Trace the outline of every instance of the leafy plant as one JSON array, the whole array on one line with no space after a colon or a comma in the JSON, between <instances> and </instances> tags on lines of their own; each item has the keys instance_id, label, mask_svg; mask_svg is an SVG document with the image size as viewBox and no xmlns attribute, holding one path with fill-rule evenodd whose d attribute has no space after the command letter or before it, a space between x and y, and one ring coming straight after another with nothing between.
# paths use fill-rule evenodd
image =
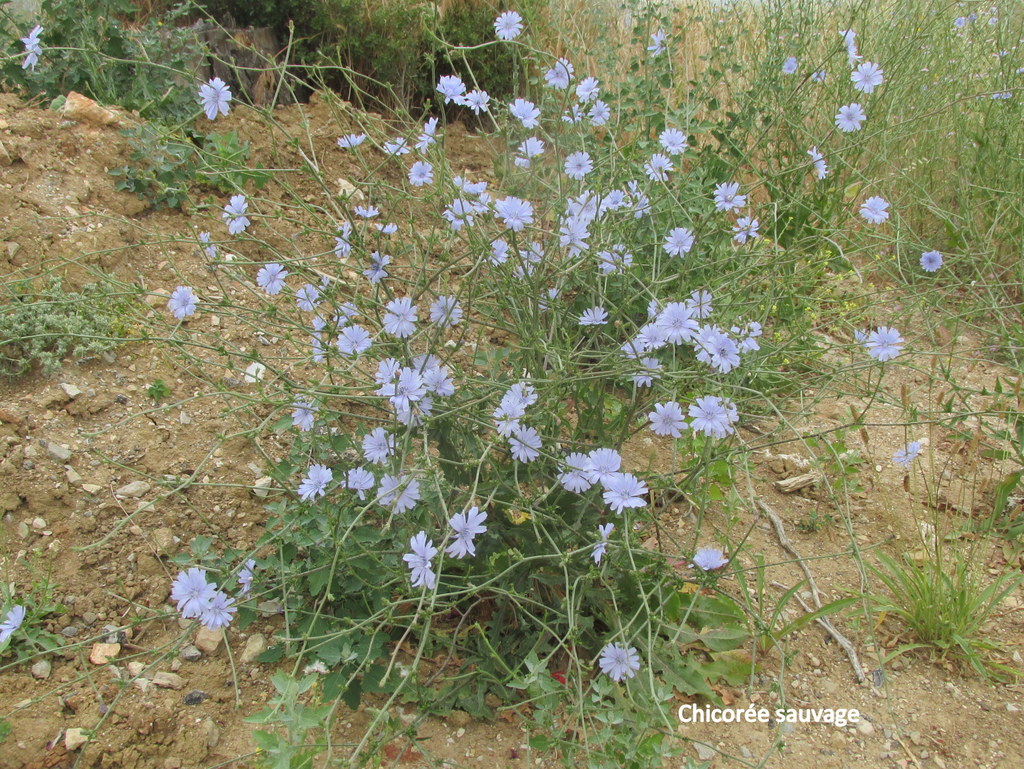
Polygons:
<instances>
[{"instance_id":1,"label":"leafy plant","mask_svg":"<svg viewBox=\"0 0 1024 769\"><path fill-rule=\"evenodd\" d=\"M127 337L128 330L124 319L127 311L124 301L102 283L89 284L79 292L66 292L61 279L53 277L43 289L35 289L29 280L4 285L5 295L0 306L0 367L11 376L22 374L38 363L47 375L56 372L65 358L87 359L114 348Z\"/></svg>"},{"instance_id":2,"label":"leafy plant","mask_svg":"<svg viewBox=\"0 0 1024 769\"><path fill-rule=\"evenodd\" d=\"M154 208L179 208L188 200L188 184L195 178L197 167L195 147L184 135L156 124L143 123L124 130L120 133L128 138L131 164L110 171L118 180L115 185L117 189L132 192L139 198L149 201Z\"/></svg>"}]
</instances>

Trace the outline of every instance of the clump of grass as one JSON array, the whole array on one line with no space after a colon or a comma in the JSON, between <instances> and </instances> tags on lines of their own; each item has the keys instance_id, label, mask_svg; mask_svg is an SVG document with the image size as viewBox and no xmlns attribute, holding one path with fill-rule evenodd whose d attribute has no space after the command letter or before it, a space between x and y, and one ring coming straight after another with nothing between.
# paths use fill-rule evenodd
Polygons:
<instances>
[{"instance_id":1,"label":"clump of grass","mask_svg":"<svg viewBox=\"0 0 1024 769\"><path fill-rule=\"evenodd\" d=\"M984 635L984 627L1000 604L1024 579L1020 573L1003 573L986 586L971 558L963 553L948 554L938 550L920 566L909 560L899 560L883 553L879 557L879 566L871 568L874 573L890 591L891 599L882 599L879 609L896 615L906 623L921 642L902 646L898 653L924 647L933 647L944 657L952 655L968 662L973 669L985 677L1000 677L1018 673L992 660L991 655L1000 649L998 645Z\"/></svg>"}]
</instances>

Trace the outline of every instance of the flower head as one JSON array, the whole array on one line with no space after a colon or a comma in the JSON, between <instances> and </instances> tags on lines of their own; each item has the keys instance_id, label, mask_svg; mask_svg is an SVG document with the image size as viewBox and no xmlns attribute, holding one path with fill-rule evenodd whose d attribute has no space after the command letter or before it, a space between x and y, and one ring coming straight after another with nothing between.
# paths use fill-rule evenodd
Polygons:
<instances>
[{"instance_id":1,"label":"flower head","mask_svg":"<svg viewBox=\"0 0 1024 769\"><path fill-rule=\"evenodd\" d=\"M745 244L748 239L753 240L759 236L759 219L748 217L740 217L736 222L733 228L734 232L734 240L738 243Z\"/></svg>"},{"instance_id":2,"label":"flower head","mask_svg":"<svg viewBox=\"0 0 1024 769\"><path fill-rule=\"evenodd\" d=\"M348 470L346 477L345 484L346 488L356 492L360 500L366 500L366 493L372 489L376 481L374 475L366 469L361 467L356 467Z\"/></svg>"},{"instance_id":3,"label":"flower head","mask_svg":"<svg viewBox=\"0 0 1024 769\"><path fill-rule=\"evenodd\" d=\"M738 194L740 186L738 182L732 182L718 185L715 190L714 197L715 205L717 210L727 212L739 209L746 205L746 195Z\"/></svg>"},{"instance_id":4,"label":"flower head","mask_svg":"<svg viewBox=\"0 0 1024 769\"><path fill-rule=\"evenodd\" d=\"M369 461L375 464L383 464L395 449L395 439L381 427L376 427L362 439L363 456Z\"/></svg>"},{"instance_id":5,"label":"flower head","mask_svg":"<svg viewBox=\"0 0 1024 769\"><path fill-rule=\"evenodd\" d=\"M250 221L245 214L247 213L248 205L246 197L240 194L232 196L229 202L225 207L222 214L222 218L228 222L228 230L232 236L244 231L250 225Z\"/></svg>"},{"instance_id":6,"label":"flower head","mask_svg":"<svg viewBox=\"0 0 1024 769\"><path fill-rule=\"evenodd\" d=\"M418 318L417 308L409 297L403 297L389 301L386 307L387 311L382 318L384 331L399 338L407 338L415 332L415 324Z\"/></svg>"},{"instance_id":7,"label":"flower head","mask_svg":"<svg viewBox=\"0 0 1024 769\"><path fill-rule=\"evenodd\" d=\"M664 42L667 36L666 32L662 29L658 29L657 31L651 34L651 44L646 48L652 58L660 56L665 50Z\"/></svg>"},{"instance_id":8,"label":"flower head","mask_svg":"<svg viewBox=\"0 0 1024 769\"><path fill-rule=\"evenodd\" d=\"M293 426L297 426L301 431L308 431L312 429L318 409L314 403L310 400L304 399L299 399L293 402L292 421Z\"/></svg>"},{"instance_id":9,"label":"flower head","mask_svg":"<svg viewBox=\"0 0 1024 769\"><path fill-rule=\"evenodd\" d=\"M372 345L372 340L368 330L357 324L342 328L336 341L336 347L343 356L348 357L358 356L367 351Z\"/></svg>"},{"instance_id":10,"label":"flower head","mask_svg":"<svg viewBox=\"0 0 1024 769\"><path fill-rule=\"evenodd\" d=\"M591 556L594 560L595 564L599 565L606 551L610 534L615 528L614 523L609 522L598 527L601 539L593 546Z\"/></svg>"},{"instance_id":11,"label":"flower head","mask_svg":"<svg viewBox=\"0 0 1024 769\"><path fill-rule=\"evenodd\" d=\"M609 643L602 650L599 660L600 670L616 682L620 682L625 678L630 678L634 677L640 666L638 651L635 647L628 647L615 643Z\"/></svg>"},{"instance_id":12,"label":"flower head","mask_svg":"<svg viewBox=\"0 0 1024 769\"><path fill-rule=\"evenodd\" d=\"M426 532L422 530L410 540L410 552L404 555L403 559L411 571L411 583L413 587L424 587L432 590L436 585L436 575L433 571L431 561L438 551L431 540L427 539Z\"/></svg>"},{"instance_id":13,"label":"flower head","mask_svg":"<svg viewBox=\"0 0 1024 769\"><path fill-rule=\"evenodd\" d=\"M460 105L464 103L464 95L466 91L466 87L461 78L456 75L440 76L437 87L437 91L443 95L445 104L453 102Z\"/></svg>"},{"instance_id":14,"label":"flower head","mask_svg":"<svg viewBox=\"0 0 1024 769\"><path fill-rule=\"evenodd\" d=\"M721 568L728 564L728 560L722 551L716 548L701 548L694 554L692 566L700 569L704 571L713 571Z\"/></svg>"},{"instance_id":15,"label":"flower head","mask_svg":"<svg viewBox=\"0 0 1024 769\"><path fill-rule=\"evenodd\" d=\"M613 473L603 484L605 489L603 496L604 503L617 514L621 514L623 509L643 507L647 505L645 495L649 492L645 482L628 473Z\"/></svg>"},{"instance_id":16,"label":"flower head","mask_svg":"<svg viewBox=\"0 0 1024 769\"><path fill-rule=\"evenodd\" d=\"M357 134L349 134L337 139L337 145L343 149L353 149L357 147L365 141L367 137L365 133L361 133Z\"/></svg>"},{"instance_id":17,"label":"flower head","mask_svg":"<svg viewBox=\"0 0 1024 769\"><path fill-rule=\"evenodd\" d=\"M574 72L573 65L567 60L563 58L559 58L552 67L545 74L545 80L550 87L560 90L567 89Z\"/></svg>"},{"instance_id":18,"label":"flower head","mask_svg":"<svg viewBox=\"0 0 1024 769\"><path fill-rule=\"evenodd\" d=\"M221 590L214 590L209 600L200 613L199 618L204 627L209 630L216 630L227 626L232 620L234 615L237 611L234 600Z\"/></svg>"},{"instance_id":19,"label":"flower head","mask_svg":"<svg viewBox=\"0 0 1024 769\"><path fill-rule=\"evenodd\" d=\"M307 474L298 487L298 494L302 500L307 501L314 499L325 494L327 485L333 480L333 473L331 469L321 464L313 464L308 469Z\"/></svg>"},{"instance_id":20,"label":"flower head","mask_svg":"<svg viewBox=\"0 0 1024 769\"><path fill-rule=\"evenodd\" d=\"M168 301L168 308L175 317L181 320L194 314L196 310L197 302L196 296L190 287L182 286L178 286L171 295Z\"/></svg>"},{"instance_id":21,"label":"flower head","mask_svg":"<svg viewBox=\"0 0 1024 769\"><path fill-rule=\"evenodd\" d=\"M495 202L494 207L495 214L504 221L506 227L516 232L520 232L533 222L533 208L531 202L510 196Z\"/></svg>"},{"instance_id":22,"label":"flower head","mask_svg":"<svg viewBox=\"0 0 1024 769\"><path fill-rule=\"evenodd\" d=\"M722 438L735 432L733 425L738 419L738 414L735 406L727 399L723 399L716 396L706 396L696 399L695 403L689 406L688 412L691 419L690 429L702 432L709 437Z\"/></svg>"},{"instance_id":23,"label":"flower head","mask_svg":"<svg viewBox=\"0 0 1024 769\"><path fill-rule=\"evenodd\" d=\"M194 567L179 573L172 583L171 600L175 600L180 615L185 619L193 619L199 617L212 598L216 590L215 586L208 582L206 570Z\"/></svg>"},{"instance_id":24,"label":"flower head","mask_svg":"<svg viewBox=\"0 0 1024 769\"><path fill-rule=\"evenodd\" d=\"M559 481L566 490L575 493L581 493L589 489L593 485L588 476L591 465L590 459L584 453L572 452L565 459L565 469L558 477Z\"/></svg>"},{"instance_id":25,"label":"flower head","mask_svg":"<svg viewBox=\"0 0 1024 769\"><path fill-rule=\"evenodd\" d=\"M898 356L901 351L904 340L896 329L883 326L868 334L863 343L870 357L881 362L886 362Z\"/></svg>"},{"instance_id":26,"label":"flower head","mask_svg":"<svg viewBox=\"0 0 1024 769\"><path fill-rule=\"evenodd\" d=\"M507 11L500 14L494 22L495 33L497 38L504 41L509 41L514 39L521 34L523 27L523 20L520 14L515 11Z\"/></svg>"},{"instance_id":27,"label":"flower head","mask_svg":"<svg viewBox=\"0 0 1024 769\"><path fill-rule=\"evenodd\" d=\"M889 218L888 203L884 198L877 196L873 196L864 201L860 210L860 215L868 222L872 224L880 224L884 222Z\"/></svg>"},{"instance_id":28,"label":"flower head","mask_svg":"<svg viewBox=\"0 0 1024 769\"><path fill-rule=\"evenodd\" d=\"M902 448L897 450L892 457L893 462L907 469L909 469L917 458L921 449L921 444L917 441L912 441Z\"/></svg>"},{"instance_id":29,"label":"flower head","mask_svg":"<svg viewBox=\"0 0 1024 769\"><path fill-rule=\"evenodd\" d=\"M584 311L579 318L579 326L594 326L603 325L608 322L608 312L603 308L599 306L595 306Z\"/></svg>"},{"instance_id":30,"label":"flower head","mask_svg":"<svg viewBox=\"0 0 1024 769\"><path fill-rule=\"evenodd\" d=\"M406 475L399 476L389 475L384 475L380 482L380 490L379 503L390 508L394 514L402 514L414 508L420 497L419 481Z\"/></svg>"},{"instance_id":31,"label":"flower head","mask_svg":"<svg viewBox=\"0 0 1024 769\"><path fill-rule=\"evenodd\" d=\"M671 256L680 257L690 252L694 244L695 237L693 233L690 229L678 227L672 230L666 237L664 246L665 252Z\"/></svg>"},{"instance_id":32,"label":"flower head","mask_svg":"<svg viewBox=\"0 0 1024 769\"><path fill-rule=\"evenodd\" d=\"M838 129L843 132L854 132L860 130L862 122L866 119L866 114L859 103L852 103L841 107L835 117L835 122Z\"/></svg>"},{"instance_id":33,"label":"flower head","mask_svg":"<svg viewBox=\"0 0 1024 769\"><path fill-rule=\"evenodd\" d=\"M519 120L525 128L536 128L539 124L540 110L530 101L518 97L510 106L510 111L513 117Z\"/></svg>"},{"instance_id":34,"label":"flower head","mask_svg":"<svg viewBox=\"0 0 1024 769\"><path fill-rule=\"evenodd\" d=\"M256 567L256 561L253 559L248 559L238 573L237 579L240 587L239 593L244 596L249 594L251 590L251 586L254 578L254 571Z\"/></svg>"},{"instance_id":35,"label":"flower head","mask_svg":"<svg viewBox=\"0 0 1024 769\"><path fill-rule=\"evenodd\" d=\"M931 273L935 272L943 265L943 258L940 252L933 250L922 253L920 260L920 265L924 271Z\"/></svg>"},{"instance_id":36,"label":"flower head","mask_svg":"<svg viewBox=\"0 0 1024 769\"><path fill-rule=\"evenodd\" d=\"M782 66L782 72L786 75L792 75L798 70L798 62L797 58L792 56L787 58Z\"/></svg>"},{"instance_id":37,"label":"flower head","mask_svg":"<svg viewBox=\"0 0 1024 769\"><path fill-rule=\"evenodd\" d=\"M24 606L19 605L15 605L7 613L4 622L0 623L0 644L6 642L10 637L23 623L26 615L26 610ZM38 26L37 29L42 30Z\"/></svg>"},{"instance_id":38,"label":"flower head","mask_svg":"<svg viewBox=\"0 0 1024 769\"><path fill-rule=\"evenodd\" d=\"M215 77L200 86L199 95L207 118L212 121L220 114L227 116L229 112L229 104L233 97L229 87L220 77Z\"/></svg>"},{"instance_id":39,"label":"flower head","mask_svg":"<svg viewBox=\"0 0 1024 769\"><path fill-rule=\"evenodd\" d=\"M688 428L680 405L673 400L666 403L656 403L653 411L648 416L650 423L650 428L656 435L678 438L682 435L681 431Z\"/></svg>"},{"instance_id":40,"label":"flower head","mask_svg":"<svg viewBox=\"0 0 1024 769\"><path fill-rule=\"evenodd\" d=\"M542 443L540 435L534 427L518 427L508 438L511 455L518 461L525 463L531 462L539 456Z\"/></svg>"},{"instance_id":41,"label":"flower head","mask_svg":"<svg viewBox=\"0 0 1024 769\"><path fill-rule=\"evenodd\" d=\"M823 155L818 149L817 147L813 147L806 152L811 158L818 180L824 179L828 174L829 170Z\"/></svg>"},{"instance_id":42,"label":"flower head","mask_svg":"<svg viewBox=\"0 0 1024 769\"><path fill-rule=\"evenodd\" d=\"M660 134L659 141L665 151L671 155L675 155L682 154L688 147L686 134L679 130L674 128L667 128Z\"/></svg>"},{"instance_id":43,"label":"flower head","mask_svg":"<svg viewBox=\"0 0 1024 769\"><path fill-rule=\"evenodd\" d=\"M436 299L429 308L430 321L434 324L442 328L450 328L459 324L463 316L463 311L455 297L451 296L441 296Z\"/></svg>"},{"instance_id":44,"label":"flower head","mask_svg":"<svg viewBox=\"0 0 1024 769\"><path fill-rule=\"evenodd\" d=\"M24 69L30 69L34 70L42 51L40 44L40 36L43 31L43 27L36 25L25 38L21 38L21 42L24 43L26 56L21 67Z\"/></svg>"},{"instance_id":45,"label":"flower head","mask_svg":"<svg viewBox=\"0 0 1024 769\"><path fill-rule=\"evenodd\" d=\"M564 171L566 175L575 180L582 180L589 172L593 170L593 164L589 153L582 151L578 151L568 156L564 165Z\"/></svg>"},{"instance_id":46,"label":"flower head","mask_svg":"<svg viewBox=\"0 0 1024 769\"><path fill-rule=\"evenodd\" d=\"M269 295L276 295L281 291L285 284L285 279L289 273L283 266L277 263L269 263L260 269L257 274L256 284L261 288Z\"/></svg>"},{"instance_id":47,"label":"flower head","mask_svg":"<svg viewBox=\"0 0 1024 769\"><path fill-rule=\"evenodd\" d=\"M486 531L483 521L487 519L487 513L479 510L475 505L465 511L454 515L449 522L455 536L454 540L446 549L446 553L454 558L462 558L468 555L472 556L476 555L474 540L475 536Z\"/></svg>"},{"instance_id":48,"label":"flower head","mask_svg":"<svg viewBox=\"0 0 1024 769\"><path fill-rule=\"evenodd\" d=\"M861 62L851 74L851 80L856 90L869 94L879 85L881 85L884 81L882 68L877 64L870 62Z\"/></svg>"}]
</instances>

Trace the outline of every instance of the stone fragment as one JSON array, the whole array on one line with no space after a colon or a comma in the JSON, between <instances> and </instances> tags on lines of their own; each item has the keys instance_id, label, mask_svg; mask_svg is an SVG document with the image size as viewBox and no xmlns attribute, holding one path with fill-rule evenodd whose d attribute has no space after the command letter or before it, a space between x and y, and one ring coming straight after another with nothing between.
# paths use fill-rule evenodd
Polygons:
<instances>
[{"instance_id":1,"label":"stone fragment","mask_svg":"<svg viewBox=\"0 0 1024 769\"><path fill-rule=\"evenodd\" d=\"M152 678L152 682L156 687L165 688L176 690L180 690L184 688L185 682L181 676L170 672L162 671L155 674Z\"/></svg>"},{"instance_id":2,"label":"stone fragment","mask_svg":"<svg viewBox=\"0 0 1024 769\"><path fill-rule=\"evenodd\" d=\"M66 730L64 742L66 750L70 752L76 750L86 744L90 740L85 729L74 727Z\"/></svg>"},{"instance_id":3,"label":"stone fragment","mask_svg":"<svg viewBox=\"0 0 1024 769\"><path fill-rule=\"evenodd\" d=\"M246 664L254 663L257 659L267 648L267 642L264 636L260 634L253 634L247 640L244 648L240 656L241 663Z\"/></svg>"},{"instance_id":4,"label":"stone fragment","mask_svg":"<svg viewBox=\"0 0 1024 769\"><path fill-rule=\"evenodd\" d=\"M46 448L51 457L60 462L65 463L70 460L72 453L69 449L59 444L52 442L47 442Z\"/></svg>"},{"instance_id":5,"label":"stone fragment","mask_svg":"<svg viewBox=\"0 0 1024 769\"><path fill-rule=\"evenodd\" d=\"M139 498L151 490L152 486L148 482L140 480L135 480L123 486L116 490L115 495L121 497L126 497Z\"/></svg>"},{"instance_id":6,"label":"stone fragment","mask_svg":"<svg viewBox=\"0 0 1024 769\"><path fill-rule=\"evenodd\" d=\"M96 665L103 665L118 657L122 646L118 643L95 643L92 648L90 655L90 662Z\"/></svg>"},{"instance_id":7,"label":"stone fragment","mask_svg":"<svg viewBox=\"0 0 1024 769\"><path fill-rule=\"evenodd\" d=\"M211 630L203 627L197 632L194 643L197 648L205 654L212 656L216 654L224 637L223 629Z\"/></svg>"}]
</instances>

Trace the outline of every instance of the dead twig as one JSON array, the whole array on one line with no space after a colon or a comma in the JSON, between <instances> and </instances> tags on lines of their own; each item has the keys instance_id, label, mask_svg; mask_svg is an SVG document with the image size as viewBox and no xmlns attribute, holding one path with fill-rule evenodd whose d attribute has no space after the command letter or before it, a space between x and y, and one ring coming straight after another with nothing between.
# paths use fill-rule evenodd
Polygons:
<instances>
[{"instance_id":1,"label":"dead twig","mask_svg":"<svg viewBox=\"0 0 1024 769\"><path fill-rule=\"evenodd\" d=\"M794 595L807 614L822 608L820 593L808 566L795 549L785 532L783 522L775 512L765 503L757 498L755 502L760 511L767 515L771 521L777 537L783 549L793 557L805 575L813 598L814 610L797 594ZM851 664L858 683L867 679L854 646L846 637L837 631L826 617L816 617L814 621L828 633L845 652ZM785 586L776 582L772 582L773 585L787 591Z\"/></svg>"}]
</instances>

